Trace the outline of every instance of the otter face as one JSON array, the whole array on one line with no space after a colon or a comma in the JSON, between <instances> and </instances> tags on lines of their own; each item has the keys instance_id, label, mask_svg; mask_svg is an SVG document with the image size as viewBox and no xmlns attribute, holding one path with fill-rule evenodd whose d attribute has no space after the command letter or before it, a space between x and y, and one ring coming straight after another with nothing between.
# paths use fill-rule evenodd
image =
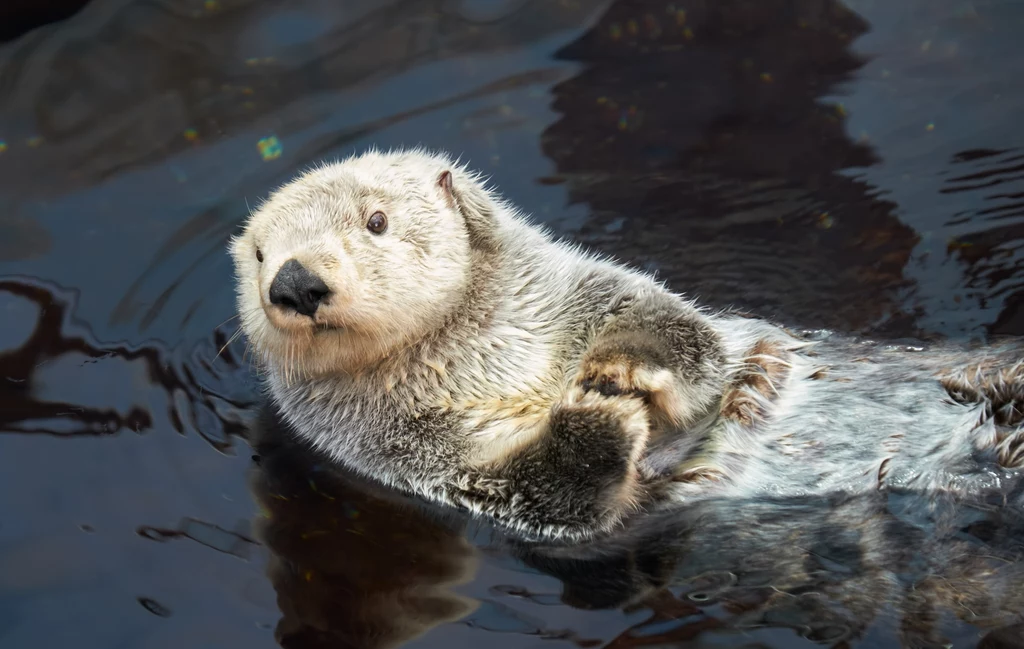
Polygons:
<instances>
[{"instance_id":1,"label":"otter face","mask_svg":"<svg viewBox=\"0 0 1024 649\"><path fill-rule=\"evenodd\" d=\"M238 306L242 330L262 361L286 377L355 372L438 328L457 306L468 282L471 257L469 233L451 193L451 163L423 152L369 153L310 171L280 188L251 216L242 233L229 244L237 278Z\"/></svg>"}]
</instances>

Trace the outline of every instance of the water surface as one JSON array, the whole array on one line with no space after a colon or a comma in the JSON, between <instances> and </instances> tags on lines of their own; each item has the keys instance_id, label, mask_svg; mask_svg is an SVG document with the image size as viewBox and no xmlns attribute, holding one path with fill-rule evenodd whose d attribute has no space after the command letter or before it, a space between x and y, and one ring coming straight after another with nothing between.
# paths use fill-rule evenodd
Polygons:
<instances>
[{"instance_id":1,"label":"water surface","mask_svg":"<svg viewBox=\"0 0 1024 649\"><path fill-rule=\"evenodd\" d=\"M1018 646L1020 602L1012 587L1022 529L1011 514L954 512L935 525L912 503L784 503L785 523L756 523L757 503L731 518L716 511L698 535L691 519L661 522L595 564L511 548L465 522L412 517L341 481L331 501L295 471L260 467L248 442L257 413L255 380L236 343L214 358L233 331L233 290L225 243L253 204L308 165L366 148L421 144L451 150L488 173L503 193L552 229L651 271L710 305L739 307L796 325L895 339L1024 334L1024 156L1019 118L1024 112L1024 4L1007 1L816 1L352 0L93 0L71 16L16 36L0 46L0 613L2 647L368 647L356 620L376 619L408 647L673 646L979 646ZM351 528L352 511L383 520L383 528ZM831 550L790 543L791 535L817 539ZM391 616L384 604L425 597ZM287 501L263 493L284 480ZM740 565L763 547L763 562Z\"/></svg>"}]
</instances>

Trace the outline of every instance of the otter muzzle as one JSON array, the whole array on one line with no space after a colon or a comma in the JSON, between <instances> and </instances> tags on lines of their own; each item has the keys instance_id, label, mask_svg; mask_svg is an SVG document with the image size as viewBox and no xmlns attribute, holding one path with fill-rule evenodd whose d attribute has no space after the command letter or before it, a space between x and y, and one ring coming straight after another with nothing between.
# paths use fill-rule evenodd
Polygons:
<instances>
[{"instance_id":1,"label":"otter muzzle","mask_svg":"<svg viewBox=\"0 0 1024 649\"><path fill-rule=\"evenodd\" d=\"M271 285L269 293L270 302L285 310L311 317L315 314L320 304L331 292L322 279L307 269L295 259L290 259L280 268Z\"/></svg>"}]
</instances>

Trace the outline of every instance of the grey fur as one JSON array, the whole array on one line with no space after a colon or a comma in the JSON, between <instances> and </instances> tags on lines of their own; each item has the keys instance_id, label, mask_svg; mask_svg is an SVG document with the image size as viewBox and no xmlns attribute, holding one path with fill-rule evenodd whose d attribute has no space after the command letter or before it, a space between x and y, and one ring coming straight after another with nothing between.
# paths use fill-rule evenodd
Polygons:
<instances>
[{"instance_id":1,"label":"grey fur","mask_svg":"<svg viewBox=\"0 0 1024 649\"><path fill-rule=\"evenodd\" d=\"M307 173L280 190L255 215L232 245L239 281L239 307L245 332L266 372L270 397L296 432L346 466L395 488L482 514L527 537L573 541L608 532L633 511L710 498L789 497L900 489L976 494L1001 487L1022 463L1017 415L1024 374L1019 365L984 365L971 376L961 370L980 360L975 352L946 349L917 353L831 338L810 341L763 320L708 312L644 274L552 238L483 186L478 176L442 155L418 151L372 152ZM338 297L308 321L276 313L262 296L275 271L291 257L319 273ZM362 220L383 205L389 216L391 240L367 236ZM1019 348L990 351L997 358L1020 359ZM257 268L253 258L259 245L268 262Z\"/></svg>"}]
</instances>

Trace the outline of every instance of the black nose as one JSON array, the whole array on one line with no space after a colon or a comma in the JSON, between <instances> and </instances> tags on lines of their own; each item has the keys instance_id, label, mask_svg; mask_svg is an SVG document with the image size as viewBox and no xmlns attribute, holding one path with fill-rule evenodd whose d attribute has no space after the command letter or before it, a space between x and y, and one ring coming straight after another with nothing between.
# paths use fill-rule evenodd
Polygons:
<instances>
[{"instance_id":1,"label":"black nose","mask_svg":"<svg viewBox=\"0 0 1024 649\"><path fill-rule=\"evenodd\" d=\"M271 303L310 317L314 315L320 303L330 292L326 284L317 276L309 271L296 260L292 258L280 268L270 287L269 296Z\"/></svg>"}]
</instances>

